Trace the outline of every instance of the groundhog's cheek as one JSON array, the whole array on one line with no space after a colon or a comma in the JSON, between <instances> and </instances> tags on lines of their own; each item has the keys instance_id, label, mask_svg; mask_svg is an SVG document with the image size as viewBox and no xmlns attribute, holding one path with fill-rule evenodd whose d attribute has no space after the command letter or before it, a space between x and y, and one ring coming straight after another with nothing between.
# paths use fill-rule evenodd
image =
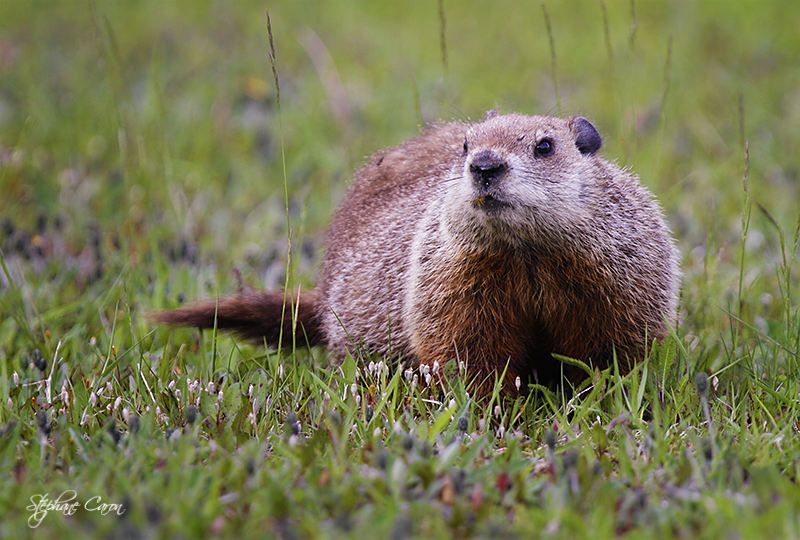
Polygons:
<instances>
[{"instance_id":1,"label":"groundhog's cheek","mask_svg":"<svg viewBox=\"0 0 800 540\"><path fill-rule=\"evenodd\" d=\"M510 204L516 207L520 207L541 206L548 200L547 193L539 186L529 181L520 180L520 181L509 182L505 187L504 194Z\"/></svg>"},{"instance_id":2,"label":"groundhog's cheek","mask_svg":"<svg viewBox=\"0 0 800 540\"><path fill-rule=\"evenodd\" d=\"M446 207L451 210L455 210L468 213L474 210L474 201L478 195L476 192L472 183L464 179L451 186L444 197L447 201Z\"/></svg>"}]
</instances>

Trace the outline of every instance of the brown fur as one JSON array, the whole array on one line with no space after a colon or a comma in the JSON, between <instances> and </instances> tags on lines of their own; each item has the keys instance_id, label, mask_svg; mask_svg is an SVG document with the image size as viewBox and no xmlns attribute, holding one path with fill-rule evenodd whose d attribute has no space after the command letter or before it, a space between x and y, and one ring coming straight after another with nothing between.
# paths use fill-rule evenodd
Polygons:
<instances>
[{"instance_id":1,"label":"brown fur","mask_svg":"<svg viewBox=\"0 0 800 540\"><path fill-rule=\"evenodd\" d=\"M651 340L664 338L675 317L679 275L677 255L657 204L633 176L595 155L602 141L593 126L583 119L490 115L477 124L453 123L439 125L395 148L377 153L360 171L331 224L321 279L317 290L301 296L299 319L311 342L326 345L337 359L356 349L402 358L415 364L463 360L478 380L491 380L508 364L507 385L518 376L524 381L551 381L561 373L561 364L550 356L555 352L606 368L616 352L624 371L644 355ZM265 293L255 296L236 296L219 301L217 326L276 344L283 293ZM212 327L215 303L210 302L159 315L159 322ZM480 187L474 167L479 152L489 152L504 164L503 173L487 188ZM554 153L540 158L534 149L543 138L553 141ZM508 205L495 212L483 204L487 196ZM565 370L574 379L575 369Z\"/></svg>"},{"instance_id":2,"label":"brown fur","mask_svg":"<svg viewBox=\"0 0 800 540\"><path fill-rule=\"evenodd\" d=\"M318 295L315 291L307 291L295 297L293 304L287 296L285 309L283 292L272 292L242 292L222 299L198 302L190 306L170 311L159 312L151 315L153 321L162 324L192 326L200 328L215 328L234 333L243 338L260 341L265 340L269 346L292 345L293 321L296 321L297 336L313 344L320 341L320 328L317 315Z\"/></svg>"}]
</instances>

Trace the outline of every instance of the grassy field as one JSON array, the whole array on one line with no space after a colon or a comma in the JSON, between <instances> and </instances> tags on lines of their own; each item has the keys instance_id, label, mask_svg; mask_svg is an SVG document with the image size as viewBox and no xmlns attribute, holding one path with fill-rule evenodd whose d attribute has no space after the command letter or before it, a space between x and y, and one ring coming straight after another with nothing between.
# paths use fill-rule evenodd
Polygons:
<instances>
[{"instance_id":1,"label":"grassy field","mask_svg":"<svg viewBox=\"0 0 800 540\"><path fill-rule=\"evenodd\" d=\"M284 538L529 537L800 538L800 329L798 243L800 227L800 3L653 1L438 2L31 2L8 0L0 4L0 538L271 536ZM379 357L330 368L324 350L272 351L208 332L154 328L143 316L148 311L233 291L242 283L253 287L312 286L321 258L321 235L354 170L372 152L416 134L421 124L439 119L478 118L488 110L588 116L605 136L603 155L636 171L662 202L681 250L684 274L678 330L629 376L603 371L575 391L535 389L525 399L476 401L466 394L469 377L455 362L442 367L444 384L426 385L424 371L410 374ZM270 8L281 103L269 59L265 8ZM70 498L80 506L30 509L43 498Z\"/></svg>"}]
</instances>

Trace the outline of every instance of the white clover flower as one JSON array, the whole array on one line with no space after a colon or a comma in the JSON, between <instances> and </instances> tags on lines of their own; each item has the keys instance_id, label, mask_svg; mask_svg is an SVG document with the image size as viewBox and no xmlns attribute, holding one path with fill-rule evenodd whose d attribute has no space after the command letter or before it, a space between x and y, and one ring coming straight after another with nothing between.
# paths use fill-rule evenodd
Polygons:
<instances>
[{"instance_id":1,"label":"white clover flower","mask_svg":"<svg viewBox=\"0 0 800 540\"><path fill-rule=\"evenodd\" d=\"M13 380L15 387L20 385L19 384L20 380L19 375L16 370L13 373Z\"/></svg>"},{"instance_id":2,"label":"white clover flower","mask_svg":"<svg viewBox=\"0 0 800 540\"><path fill-rule=\"evenodd\" d=\"M119 407L122 401L122 400L121 396L118 396L115 400L113 406L113 410L115 410L116 411Z\"/></svg>"},{"instance_id":3,"label":"white clover flower","mask_svg":"<svg viewBox=\"0 0 800 540\"><path fill-rule=\"evenodd\" d=\"M499 417L501 412L501 409L499 405L495 405L494 410L494 415L495 417Z\"/></svg>"},{"instance_id":4,"label":"white clover flower","mask_svg":"<svg viewBox=\"0 0 800 540\"><path fill-rule=\"evenodd\" d=\"M172 390L175 388L176 382L173 378L168 385L168 389L170 390Z\"/></svg>"},{"instance_id":5,"label":"white clover flower","mask_svg":"<svg viewBox=\"0 0 800 540\"><path fill-rule=\"evenodd\" d=\"M438 361L434 361L433 366L433 374L437 374L439 370L439 366L440 368Z\"/></svg>"},{"instance_id":6,"label":"white clover flower","mask_svg":"<svg viewBox=\"0 0 800 540\"><path fill-rule=\"evenodd\" d=\"M519 376L517 376L515 380L515 385L517 390L519 391L521 386L521 380Z\"/></svg>"},{"instance_id":7,"label":"white clover flower","mask_svg":"<svg viewBox=\"0 0 800 540\"><path fill-rule=\"evenodd\" d=\"M354 382L350 387L350 391L353 396L357 395L358 389L357 385Z\"/></svg>"},{"instance_id":8,"label":"white clover flower","mask_svg":"<svg viewBox=\"0 0 800 540\"><path fill-rule=\"evenodd\" d=\"M89 403L91 406L95 406L97 402L97 394L96 396L95 392L91 392L90 396L89 397Z\"/></svg>"}]
</instances>

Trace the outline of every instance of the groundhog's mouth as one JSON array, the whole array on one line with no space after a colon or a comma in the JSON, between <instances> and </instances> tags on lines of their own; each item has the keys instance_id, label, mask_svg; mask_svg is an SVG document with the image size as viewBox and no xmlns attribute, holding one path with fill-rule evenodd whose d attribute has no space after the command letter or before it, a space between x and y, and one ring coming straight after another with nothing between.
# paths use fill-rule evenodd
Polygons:
<instances>
[{"instance_id":1,"label":"groundhog's mouth","mask_svg":"<svg viewBox=\"0 0 800 540\"><path fill-rule=\"evenodd\" d=\"M510 206L510 204L493 196L494 195L479 195L473 199L472 202L473 207L477 209L482 210L488 213L493 213Z\"/></svg>"}]
</instances>

